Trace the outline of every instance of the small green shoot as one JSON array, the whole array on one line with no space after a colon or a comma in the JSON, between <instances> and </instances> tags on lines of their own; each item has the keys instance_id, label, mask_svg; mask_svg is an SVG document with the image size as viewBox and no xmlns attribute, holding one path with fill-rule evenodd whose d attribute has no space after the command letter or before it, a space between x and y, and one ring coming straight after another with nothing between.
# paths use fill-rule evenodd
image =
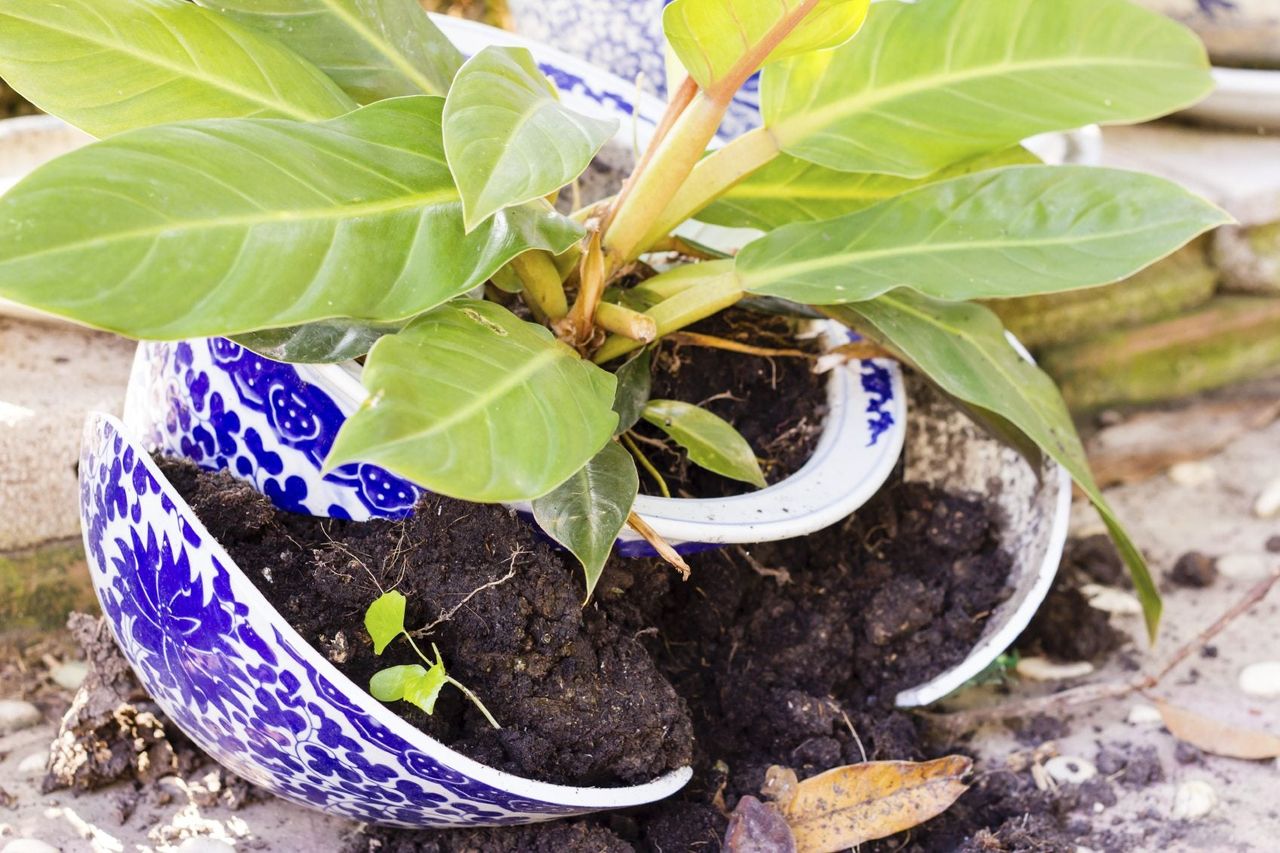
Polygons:
<instances>
[{"instance_id":1,"label":"small green shoot","mask_svg":"<svg viewBox=\"0 0 1280 853\"><path fill-rule=\"evenodd\" d=\"M369 692L378 700L384 702L407 701L431 716L443 686L449 684L457 688L476 706L495 729L502 728L479 698L468 688L448 674L438 648L433 644L434 661L423 653L404 626L406 600L403 594L393 591L382 595L369 607L365 617L365 625L373 641L375 654L380 656L388 645L402 634L428 667L414 664L391 667L377 673L371 678Z\"/></svg>"}]
</instances>

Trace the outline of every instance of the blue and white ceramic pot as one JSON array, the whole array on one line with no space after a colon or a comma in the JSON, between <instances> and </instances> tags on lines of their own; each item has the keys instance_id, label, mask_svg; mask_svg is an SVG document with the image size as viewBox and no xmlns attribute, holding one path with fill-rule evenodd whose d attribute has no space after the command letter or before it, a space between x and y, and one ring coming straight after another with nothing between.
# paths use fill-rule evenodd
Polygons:
<instances>
[{"instance_id":1,"label":"blue and white ceramic pot","mask_svg":"<svg viewBox=\"0 0 1280 853\"><path fill-rule=\"evenodd\" d=\"M261 358L223 339L140 346L124 422L93 415L86 427L80 474L85 547L92 579L114 634L147 690L190 737L227 768L281 796L341 816L409 828L520 823L653 802L679 790L691 775L687 768L641 786L612 789L574 788L518 778L467 759L405 722L311 649L249 581L153 464L149 454L161 450L249 480L280 507L318 515L359 519L402 517L410 512L421 490L374 466L350 465L325 478L318 471L336 432L364 395L354 365L316 368L288 366ZM924 403L908 427L902 376L892 363L865 362L834 371L828 395L832 414L813 460L789 482L731 501L644 501L638 508L663 535L688 547L792 537L820 528L851 512L877 490L897 462L907 433L912 433L907 476L944 487L989 492L1004 512L1003 540L1013 557L1012 596L991 618L978 648L960 665L897 698L903 706L934 701L986 667L1020 631L1045 595L1061 554L1071 489L1058 468L1036 471L933 400L926 386L911 391ZM603 115L634 115L641 140L661 110L660 102L636 98L631 86L568 57L478 25L447 19L440 23L465 52L489 43L530 45L573 107Z\"/></svg>"},{"instance_id":2,"label":"blue and white ceramic pot","mask_svg":"<svg viewBox=\"0 0 1280 853\"><path fill-rule=\"evenodd\" d=\"M663 8L672 0L507 0L516 30L532 40L553 46L588 62L648 91L663 95L667 92L662 21ZM751 79L737 96L722 128L724 136L734 137L759 125L759 75Z\"/></svg>"}]
</instances>

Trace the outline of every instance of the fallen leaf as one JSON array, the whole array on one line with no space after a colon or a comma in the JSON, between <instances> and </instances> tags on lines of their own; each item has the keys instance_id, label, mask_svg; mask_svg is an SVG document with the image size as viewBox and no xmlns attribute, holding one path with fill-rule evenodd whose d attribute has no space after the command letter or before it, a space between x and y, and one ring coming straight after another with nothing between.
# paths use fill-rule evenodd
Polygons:
<instances>
[{"instance_id":1,"label":"fallen leaf","mask_svg":"<svg viewBox=\"0 0 1280 853\"><path fill-rule=\"evenodd\" d=\"M1250 760L1260 760L1280 757L1280 736L1268 732L1229 722L1219 717L1209 717L1156 699L1156 704L1165 726L1175 737L1204 751L1218 756Z\"/></svg>"},{"instance_id":2,"label":"fallen leaf","mask_svg":"<svg viewBox=\"0 0 1280 853\"><path fill-rule=\"evenodd\" d=\"M730 819L725 838L725 853L796 853L796 843L790 827L776 805L763 803L756 798L748 795L740 800Z\"/></svg>"},{"instance_id":3,"label":"fallen leaf","mask_svg":"<svg viewBox=\"0 0 1280 853\"><path fill-rule=\"evenodd\" d=\"M961 756L951 756L927 762L869 762L834 769L799 783L789 801L781 806L795 838L797 853L835 853L874 839L882 838L911 828L945 811L969 786L962 780L972 768L972 760Z\"/></svg>"}]
</instances>

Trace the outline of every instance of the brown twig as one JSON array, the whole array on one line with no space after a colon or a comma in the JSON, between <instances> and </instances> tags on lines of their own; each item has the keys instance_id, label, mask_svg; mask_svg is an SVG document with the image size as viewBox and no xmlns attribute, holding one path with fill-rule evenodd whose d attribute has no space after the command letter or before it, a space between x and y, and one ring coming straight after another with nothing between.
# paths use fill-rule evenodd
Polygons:
<instances>
[{"instance_id":1,"label":"brown twig","mask_svg":"<svg viewBox=\"0 0 1280 853\"><path fill-rule=\"evenodd\" d=\"M687 582L692 573L690 568L677 551L637 514L633 512L629 515L627 523L657 551L659 556L679 571Z\"/></svg>"},{"instance_id":2,"label":"brown twig","mask_svg":"<svg viewBox=\"0 0 1280 853\"><path fill-rule=\"evenodd\" d=\"M1189 656L1201 649L1239 617L1264 600L1280 579L1280 569L1254 586L1241 600L1195 637L1175 651L1155 674L1138 677L1126 682L1112 682L1086 685L1045 696L1015 701L994 706L944 714L923 713L923 717L935 726L952 733L968 732L982 724L1011 718L1028 717L1047 712L1119 698L1153 689Z\"/></svg>"}]
</instances>

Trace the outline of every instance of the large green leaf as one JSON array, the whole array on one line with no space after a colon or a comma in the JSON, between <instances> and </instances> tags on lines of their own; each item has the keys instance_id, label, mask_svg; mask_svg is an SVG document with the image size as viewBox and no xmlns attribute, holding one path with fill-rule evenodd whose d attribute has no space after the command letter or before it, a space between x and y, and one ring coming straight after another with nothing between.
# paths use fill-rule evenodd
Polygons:
<instances>
[{"instance_id":1,"label":"large green leaf","mask_svg":"<svg viewBox=\"0 0 1280 853\"><path fill-rule=\"evenodd\" d=\"M586 601L590 599L619 534L625 526L638 493L639 481L634 458L616 442L610 441L588 464L546 496L533 501L532 507L535 519L544 532L575 555L584 567L586 585Z\"/></svg>"},{"instance_id":2,"label":"large green leaf","mask_svg":"<svg viewBox=\"0 0 1280 853\"><path fill-rule=\"evenodd\" d=\"M652 400L645 407L643 416L646 421L664 432L688 453L690 461L699 466L722 476L764 488L767 484L754 453L746 440L730 423L711 412L695 405L675 400Z\"/></svg>"},{"instance_id":3,"label":"large green leaf","mask_svg":"<svg viewBox=\"0 0 1280 853\"><path fill-rule=\"evenodd\" d=\"M448 96L444 113L444 141L449 163L463 198L468 229L474 228L502 208L547 196L576 179L618 128L617 120L598 120L569 110L560 103L556 89L538 67L530 51L522 48L488 47L473 57L461 69Z\"/></svg>"},{"instance_id":4,"label":"large green leaf","mask_svg":"<svg viewBox=\"0 0 1280 853\"><path fill-rule=\"evenodd\" d=\"M816 305L867 300L903 284L938 298L957 300L1021 296L1105 284L1123 279L1173 251L1197 235L1232 220L1221 210L1169 181L1143 174L1086 167L1028 166L995 170L929 185L851 215L825 222L790 224L746 246L735 266L747 291Z\"/></svg>"},{"instance_id":5,"label":"large green leaf","mask_svg":"<svg viewBox=\"0 0 1280 853\"><path fill-rule=\"evenodd\" d=\"M364 104L391 97L419 94L444 95L463 60L462 55L427 16L418 0L196 0L198 4L221 12L247 26L271 34L324 71L355 99Z\"/></svg>"},{"instance_id":6,"label":"large green leaf","mask_svg":"<svg viewBox=\"0 0 1280 853\"><path fill-rule=\"evenodd\" d=\"M763 64L838 45L852 38L865 20L870 0L676 0L667 6L664 15L664 30L672 50L702 89L711 90L722 84L744 79Z\"/></svg>"},{"instance_id":7,"label":"large green leaf","mask_svg":"<svg viewBox=\"0 0 1280 853\"><path fill-rule=\"evenodd\" d=\"M827 309L832 317L865 332L904 357L946 392L972 407L992 413L1002 422L1013 425L1062 466L1097 507L1132 574L1153 640L1158 629L1161 600L1140 550L1133 544L1096 484L1069 413L1053 381L1035 365L1024 359L1008 340L998 318L986 308L972 304L938 301L902 288L871 301Z\"/></svg>"},{"instance_id":8,"label":"large green leaf","mask_svg":"<svg viewBox=\"0 0 1280 853\"><path fill-rule=\"evenodd\" d=\"M271 329L232 336L237 343L263 356L278 361L303 364L324 364L339 363L365 356L380 337L399 331L406 323L379 324L342 320L327 320L289 328Z\"/></svg>"},{"instance_id":9,"label":"large green leaf","mask_svg":"<svg viewBox=\"0 0 1280 853\"><path fill-rule=\"evenodd\" d=\"M965 175L1005 166L1038 164L1039 159L1020 145L996 153L969 159L920 180L880 174L837 171L783 154L736 186L695 217L701 221L728 227L752 228L769 231L791 223L830 219L856 212L922 186Z\"/></svg>"},{"instance_id":10,"label":"large green leaf","mask_svg":"<svg viewBox=\"0 0 1280 853\"><path fill-rule=\"evenodd\" d=\"M461 204L443 155L440 122L443 99L423 96L384 101L317 126L278 120L225 120L163 126L122 135L67 155L35 172L0 201L0 295L97 327L145 339L232 335L343 317L382 324L412 317L480 284L512 258L533 248L563 251L581 235L581 229L542 201L511 210L472 234L464 234Z\"/></svg>"},{"instance_id":11,"label":"large green leaf","mask_svg":"<svg viewBox=\"0 0 1280 853\"><path fill-rule=\"evenodd\" d=\"M1031 135L1089 124L1144 121L1188 106L1211 92L1213 84L1203 46L1187 28L1125 0L931 0L914 4L876 3L858 39L832 51L807 54L766 69L761 103L766 121L786 152L834 169L923 177L960 160L1012 145Z\"/></svg>"},{"instance_id":12,"label":"large green leaf","mask_svg":"<svg viewBox=\"0 0 1280 853\"><path fill-rule=\"evenodd\" d=\"M357 105L317 68L273 40L210 11L176 0L0 0L0 76L36 105L95 136L103 137L144 126L203 118L267 117L317 121L342 115Z\"/></svg>"},{"instance_id":13,"label":"large green leaf","mask_svg":"<svg viewBox=\"0 0 1280 853\"><path fill-rule=\"evenodd\" d=\"M368 355L362 379L371 396L339 433L326 465L331 468L353 461L376 463L434 492L474 502L513 502L541 497L560 485L589 462L612 436L618 417L612 410L616 381L612 375L584 360L540 326L524 322L494 303L459 299L420 317L400 333L382 338Z\"/></svg>"}]
</instances>

